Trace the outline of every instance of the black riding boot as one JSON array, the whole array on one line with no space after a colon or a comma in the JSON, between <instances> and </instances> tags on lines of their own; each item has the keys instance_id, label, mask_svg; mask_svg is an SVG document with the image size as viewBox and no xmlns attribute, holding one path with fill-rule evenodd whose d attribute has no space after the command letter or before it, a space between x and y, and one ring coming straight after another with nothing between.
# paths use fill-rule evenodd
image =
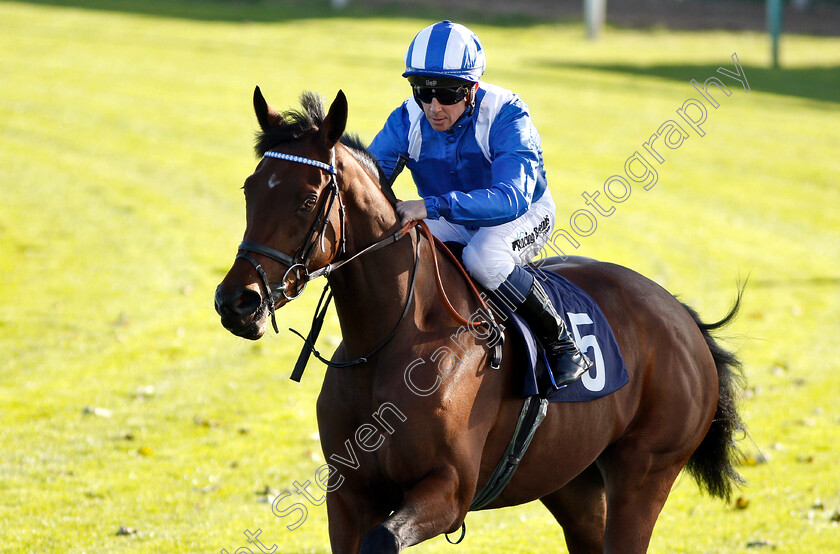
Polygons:
<instances>
[{"instance_id":1,"label":"black riding boot","mask_svg":"<svg viewBox=\"0 0 840 554\"><path fill-rule=\"evenodd\" d=\"M557 312L539 282L535 279L532 284L530 290L521 305L515 311L525 319L544 348L549 359L550 369L558 388L573 382L592 367L592 363L578 348L569 334L563 319Z\"/></svg>"}]
</instances>

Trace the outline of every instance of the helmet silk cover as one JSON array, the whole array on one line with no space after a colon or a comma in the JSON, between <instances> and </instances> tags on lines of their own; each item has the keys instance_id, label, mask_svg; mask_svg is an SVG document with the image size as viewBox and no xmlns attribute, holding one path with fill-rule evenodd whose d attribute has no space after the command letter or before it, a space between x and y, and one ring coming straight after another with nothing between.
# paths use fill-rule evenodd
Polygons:
<instances>
[{"instance_id":1,"label":"helmet silk cover","mask_svg":"<svg viewBox=\"0 0 840 554\"><path fill-rule=\"evenodd\" d=\"M406 69L402 76L407 77L419 76L458 79L473 82L478 82L486 69L486 60L484 50L477 36L465 26L446 20L425 28L416 35L406 52L405 61Z\"/></svg>"}]
</instances>

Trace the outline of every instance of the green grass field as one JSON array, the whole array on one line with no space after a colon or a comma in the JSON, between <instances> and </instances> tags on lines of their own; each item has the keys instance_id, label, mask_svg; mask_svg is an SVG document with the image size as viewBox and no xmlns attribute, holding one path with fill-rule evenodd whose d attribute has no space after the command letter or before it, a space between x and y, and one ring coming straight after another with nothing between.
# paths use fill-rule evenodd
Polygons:
<instances>
[{"instance_id":1,"label":"green grass field","mask_svg":"<svg viewBox=\"0 0 840 554\"><path fill-rule=\"evenodd\" d=\"M261 541L281 552L328 552L326 509L313 507L302 527L289 532L261 493L305 481L322 462L314 408L324 368L313 362L300 385L287 379L301 344L287 330L254 343L233 337L220 326L212 305L213 291L231 264L245 224L241 183L254 167L251 95L256 84L277 108L293 106L302 89L313 89L331 99L341 87L351 102L349 128L368 142L408 90L400 78L404 50L414 33L442 14L377 13L359 7L334 15L322 0L297 9L284 2L0 2L0 535L0 552L218 552L248 546L243 531L262 529ZM739 444L749 457L741 470L748 483L731 506L704 496L687 476L680 477L654 531L651 552L840 552L840 347L840 39L787 35L782 42L782 70L771 71L766 36L749 33L610 29L599 43L586 42L580 23L481 22L466 19L488 51L487 80L515 89L530 106L541 135L561 228L584 203L581 192L598 190L687 99L699 96L688 82L718 75L731 87L703 124L704 137L693 134L658 167L658 183L647 192L638 186L575 252L627 265L656 280L712 321L726 313L739 281L750 275L741 318L728 330L727 344L741 354L749 384L740 406L750 434ZM411 552L562 552L562 532L542 505L536 504L468 515L466 541L456 548L436 537ZM280 327L305 328L316 299L313 290L278 314ZM736 52L743 65L751 91L715 72ZM334 315L321 335L322 350L340 341ZM406 199L414 194L409 177L402 177L397 192Z\"/></svg>"}]
</instances>

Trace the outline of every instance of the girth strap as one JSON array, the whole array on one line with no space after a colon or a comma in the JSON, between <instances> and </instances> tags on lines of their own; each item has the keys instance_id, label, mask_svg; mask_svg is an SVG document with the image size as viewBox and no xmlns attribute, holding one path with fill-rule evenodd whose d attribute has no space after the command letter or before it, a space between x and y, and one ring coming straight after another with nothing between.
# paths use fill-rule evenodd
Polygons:
<instances>
[{"instance_id":1,"label":"girth strap","mask_svg":"<svg viewBox=\"0 0 840 554\"><path fill-rule=\"evenodd\" d=\"M536 431L545 417L547 412L548 400L537 396L530 396L525 399L511 440L500 461L481 491L476 494L470 506L470 511L482 509L494 501L503 491L511 479L521 460L527 450Z\"/></svg>"}]
</instances>

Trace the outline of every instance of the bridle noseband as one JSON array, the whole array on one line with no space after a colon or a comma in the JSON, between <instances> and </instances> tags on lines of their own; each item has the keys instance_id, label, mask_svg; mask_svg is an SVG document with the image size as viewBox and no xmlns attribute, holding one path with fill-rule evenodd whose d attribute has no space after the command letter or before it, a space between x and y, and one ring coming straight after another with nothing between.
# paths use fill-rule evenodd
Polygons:
<instances>
[{"instance_id":1,"label":"bridle noseband","mask_svg":"<svg viewBox=\"0 0 840 554\"><path fill-rule=\"evenodd\" d=\"M311 274L308 266L315 249L316 244L320 244L321 251L325 252L325 232L333 206L337 200L339 204L340 224L340 232L339 247L335 257L341 256L345 249L345 222L344 205L339 192L336 175L335 162L335 150L332 148L332 165L314 159L272 151L265 152L263 156L314 166L329 173L330 177L327 196L322 204L322 208L295 254L291 256L273 248L256 242L244 241L239 244L237 258L243 258L253 265L261 281L266 293L266 300L275 332L279 332L275 317L275 304L279 294L290 301L301 295L310 280L322 274L320 270ZM250 253L263 255L288 267L279 285L271 285L264 270ZM295 289L290 293L287 280L290 276L295 276Z\"/></svg>"}]
</instances>

